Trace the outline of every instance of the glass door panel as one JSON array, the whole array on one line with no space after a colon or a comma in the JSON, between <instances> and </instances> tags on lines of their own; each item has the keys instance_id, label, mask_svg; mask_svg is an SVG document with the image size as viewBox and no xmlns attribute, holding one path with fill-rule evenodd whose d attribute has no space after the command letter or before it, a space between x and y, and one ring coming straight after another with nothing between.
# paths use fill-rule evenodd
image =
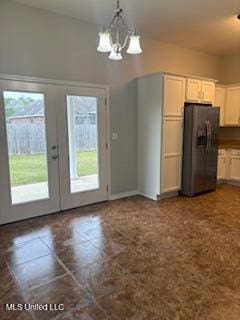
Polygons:
<instances>
[{"instance_id":1,"label":"glass door panel","mask_svg":"<svg viewBox=\"0 0 240 320\"><path fill-rule=\"evenodd\" d=\"M36 93L16 91L3 91L5 114L5 120L8 148L8 155L10 178L11 201L13 205L47 198L49 197L48 178L48 170L46 148L45 106L44 94L40 93Z\"/></svg>"},{"instance_id":2,"label":"glass door panel","mask_svg":"<svg viewBox=\"0 0 240 320\"><path fill-rule=\"evenodd\" d=\"M76 96L68 95L67 100L68 134L69 153L70 185L70 193L82 192L99 188L99 174L98 157L98 138L97 115L97 98L95 97Z\"/></svg>"}]
</instances>

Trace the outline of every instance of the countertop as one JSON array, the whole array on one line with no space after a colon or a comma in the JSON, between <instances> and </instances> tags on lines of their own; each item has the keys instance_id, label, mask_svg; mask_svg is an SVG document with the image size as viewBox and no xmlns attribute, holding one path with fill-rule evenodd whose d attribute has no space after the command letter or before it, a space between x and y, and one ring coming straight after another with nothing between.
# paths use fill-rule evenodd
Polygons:
<instances>
[{"instance_id":1,"label":"countertop","mask_svg":"<svg viewBox=\"0 0 240 320\"><path fill-rule=\"evenodd\" d=\"M240 140L221 140L219 143L219 148L222 149L240 149Z\"/></svg>"}]
</instances>

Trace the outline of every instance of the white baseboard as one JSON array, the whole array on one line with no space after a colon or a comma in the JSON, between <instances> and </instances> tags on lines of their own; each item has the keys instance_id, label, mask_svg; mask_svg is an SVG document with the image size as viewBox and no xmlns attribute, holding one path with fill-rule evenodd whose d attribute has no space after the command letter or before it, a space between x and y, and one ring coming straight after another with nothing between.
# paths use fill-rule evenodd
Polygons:
<instances>
[{"instance_id":1,"label":"white baseboard","mask_svg":"<svg viewBox=\"0 0 240 320\"><path fill-rule=\"evenodd\" d=\"M240 181L237 181L229 180L226 182L225 183L235 186L240 186Z\"/></svg>"},{"instance_id":2,"label":"white baseboard","mask_svg":"<svg viewBox=\"0 0 240 320\"><path fill-rule=\"evenodd\" d=\"M139 192L139 196L140 195L151 200L152 200L156 201L157 199L157 194L155 197L151 195L143 193L144 192Z\"/></svg>"},{"instance_id":3,"label":"white baseboard","mask_svg":"<svg viewBox=\"0 0 240 320\"><path fill-rule=\"evenodd\" d=\"M139 191L137 190L134 190L130 191L121 193L115 194L110 195L110 200L115 200L124 198L136 195L140 194L139 193Z\"/></svg>"},{"instance_id":4,"label":"white baseboard","mask_svg":"<svg viewBox=\"0 0 240 320\"><path fill-rule=\"evenodd\" d=\"M222 183L226 184L229 184L235 186L240 186L240 181L234 180L230 180L220 179L222 180L218 180L218 184L224 184Z\"/></svg>"},{"instance_id":5,"label":"white baseboard","mask_svg":"<svg viewBox=\"0 0 240 320\"><path fill-rule=\"evenodd\" d=\"M177 191L171 191L173 192L169 192L158 196L158 200L162 200L178 196L179 194L179 192Z\"/></svg>"},{"instance_id":6,"label":"white baseboard","mask_svg":"<svg viewBox=\"0 0 240 320\"><path fill-rule=\"evenodd\" d=\"M136 195L141 195L145 197L156 201L157 200L161 200L172 197L178 196L178 192L171 192L158 196L155 198L148 195L142 193L137 190L133 190L131 191L115 194L110 195L110 199L108 200L115 200L133 196ZM236 181L237 182L226 180L221 180L217 182L219 183L217 184L226 183L231 184L236 186L240 186L240 183Z\"/></svg>"}]
</instances>

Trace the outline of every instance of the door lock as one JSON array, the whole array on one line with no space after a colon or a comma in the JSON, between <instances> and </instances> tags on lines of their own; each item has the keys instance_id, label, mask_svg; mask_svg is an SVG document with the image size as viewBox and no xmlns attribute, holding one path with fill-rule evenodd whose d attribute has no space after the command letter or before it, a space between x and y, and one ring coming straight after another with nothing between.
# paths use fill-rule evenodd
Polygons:
<instances>
[{"instance_id":1,"label":"door lock","mask_svg":"<svg viewBox=\"0 0 240 320\"><path fill-rule=\"evenodd\" d=\"M58 159L58 155L52 155L52 159L54 160Z\"/></svg>"}]
</instances>

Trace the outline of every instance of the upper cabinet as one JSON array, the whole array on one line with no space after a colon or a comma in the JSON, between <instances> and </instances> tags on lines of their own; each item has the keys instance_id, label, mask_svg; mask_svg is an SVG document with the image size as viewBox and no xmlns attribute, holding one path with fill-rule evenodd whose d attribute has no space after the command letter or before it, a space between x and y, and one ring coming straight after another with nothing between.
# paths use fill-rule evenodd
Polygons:
<instances>
[{"instance_id":1,"label":"upper cabinet","mask_svg":"<svg viewBox=\"0 0 240 320\"><path fill-rule=\"evenodd\" d=\"M186 97L186 101L193 102L199 102L199 101L201 97L201 81L197 79L187 79Z\"/></svg>"},{"instance_id":2,"label":"upper cabinet","mask_svg":"<svg viewBox=\"0 0 240 320\"><path fill-rule=\"evenodd\" d=\"M214 82L206 81L202 81L202 93L201 102L204 103L212 103L210 104L214 105L215 97L215 84Z\"/></svg>"},{"instance_id":3,"label":"upper cabinet","mask_svg":"<svg viewBox=\"0 0 240 320\"><path fill-rule=\"evenodd\" d=\"M178 117L182 117L183 115L184 106L185 98L185 84L186 80L183 78L175 76L167 75L164 78L163 111L163 116L166 117L173 116Z\"/></svg>"},{"instance_id":4,"label":"upper cabinet","mask_svg":"<svg viewBox=\"0 0 240 320\"><path fill-rule=\"evenodd\" d=\"M228 87L227 90L226 100L225 117L225 125L240 125L240 86L235 86L237 87Z\"/></svg>"},{"instance_id":5,"label":"upper cabinet","mask_svg":"<svg viewBox=\"0 0 240 320\"><path fill-rule=\"evenodd\" d=\"M215 96L215 83L210 81L204 81L197 79L192 78L188 78L187 80L186 97L186 101L190 102L214 104Z\"/></svg>"},{"instance_id":6,"label":"upper cabinet","mask_svg":"<svg viewBox=\"0 0 240 320\"><path fill-rule=\"evenodd\" d=\"M225 122L225 118L224 120L225 115L226 97L226 88L222 86L216 86L215 95L215 101L214 106L219 107L220 107L220 125L223 126Z\"/></svg>"}]
</instances>

